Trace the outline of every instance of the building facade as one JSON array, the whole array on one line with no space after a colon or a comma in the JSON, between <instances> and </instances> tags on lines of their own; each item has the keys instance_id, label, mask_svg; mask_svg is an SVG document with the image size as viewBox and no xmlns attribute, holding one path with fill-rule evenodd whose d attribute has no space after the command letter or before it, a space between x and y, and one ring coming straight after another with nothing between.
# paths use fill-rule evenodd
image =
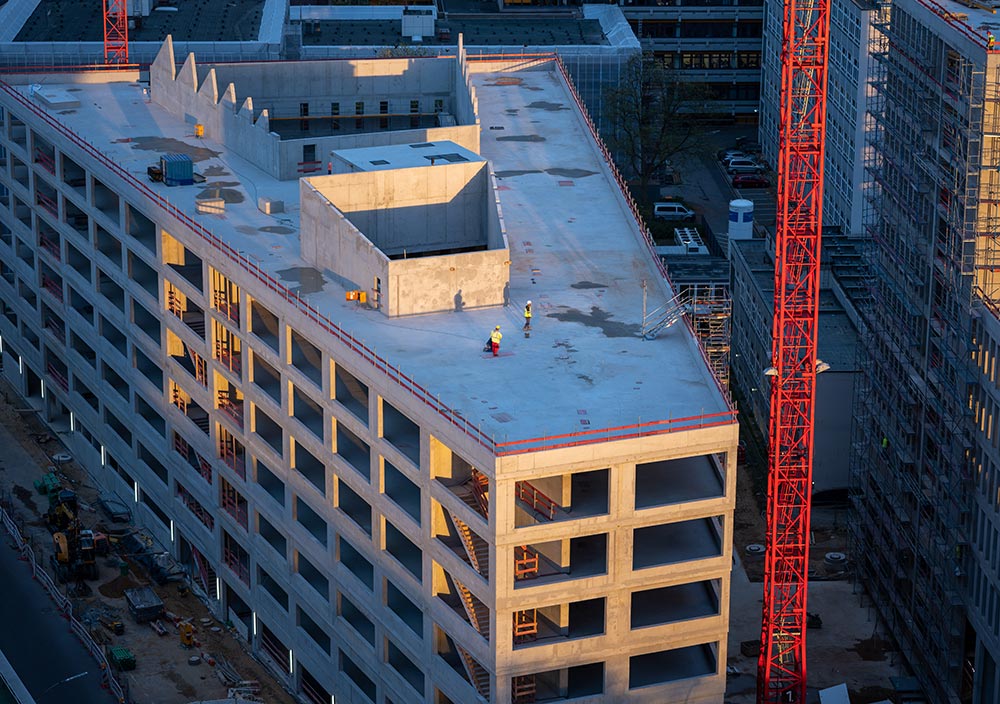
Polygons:
<instances>
[{"instance_id":1,"label":"building facade","mask_svg":"<svg viewBox=\"0 0 1000 704\"><path fill-rule=\"evenodd\" d=\"M994 459L992 346L995 333L994 311L998 181L997 104L998 56L987 49L985 24L994 16L988 12L951 3L941 5L905 0L874 11L867 160L867 234L871 238L872 302L864 311L863 382L858 394L852 475L852 557L880 615L931 702L996 702L996 564L992 559L993 523L998 498L989 492Z\"/></svg>"},{"instance_id":2,"label":"building facade","mask_svg":"<svg viewBox=\"0 0 1000 704\"><path fill-rule=\"evenodd\" d=\"M724 694L737 431L735 416L685 325L649 342L621 323L580 313L600 308L625 321L646 295L663 304L671 295L585 119L576 108L545 114L546 125L527 125L537 100L575 106L573 89L552 61L519 72L466 63L466 57L206 66L189 57L177 70L169 41L151 69L150 101L127 72L74 74L35 90L26 83L1 84L0 294L4 375L51 424L102 489L133 502L135 517L183 565L220 618L229 619L287 685L310 701L395 702L718 702ZM188 154L213 187L150 185L134 177L164 149ZM285 138L273 128L265 104L305 104ZM371 163L364 172L326 175L326 153L363 147L342 163ZM531 169L538 154L593 173L575 180ZM507 334L499 358L482 354L482 337L500 320ZM397 170L370 150L380 146L417 155ZM520 340L520 302L533 296L537 324ZM624 262L652 285L608 284ZM504 137L529 129L543 137L525 144ZM320 115L314 103L351 108ZM203 126L204 137L193 138L189 117Z\"/></svg>"}]
</instances>

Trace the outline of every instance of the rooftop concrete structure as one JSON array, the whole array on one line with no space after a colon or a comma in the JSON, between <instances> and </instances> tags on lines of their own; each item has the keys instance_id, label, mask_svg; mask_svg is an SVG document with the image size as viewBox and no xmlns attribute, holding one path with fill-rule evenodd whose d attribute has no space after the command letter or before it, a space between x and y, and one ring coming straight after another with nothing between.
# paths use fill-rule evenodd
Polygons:
<instances>
[{"instance_id":1,"label":"rooftop concrete structure","mask_svg":"<svg viewBox=\"0 0 1000 704\"><path fill-rule=\"evenodd\" d=\"M640 338L644 301L654 309L674 297L565 76L554 61L470 63L464 57L254 66L254 72L280 77L351 70L385 91L371 100L391 100L399 76L433 74L476 110L460 127L482 126L476 151L485 159L390 170L286 178L268 150L252 147L265 116L231 97L245 94L238 80L217 93L225 67L188 63L174 76L168 45L151 71L151 97L128 72L28 76L0 89L3 149L0 249L4 373L66 438L75 457L93 467L105 490L136 500L135 515L184 564L220 616L228 617L289 686L312 702L523 702L543 700L718 703L724 689L737 434L736 415L710 372L688 325L673 325L651 341ZM165 152L190 154L205 184L173 187L145 180L146 168ZM51 111L29 86L38 82L78 97L77 109ZM390 149L415 143L412 134L387 127L361 139ZM485 336L499 323L504 334L498 358L482 352ZM526 300L535 304L531 331L520 332ZM260 198L284 202L284 212L263 212ZM347 299L360 289L368 302Z\"/></svg>"}]
</instances>

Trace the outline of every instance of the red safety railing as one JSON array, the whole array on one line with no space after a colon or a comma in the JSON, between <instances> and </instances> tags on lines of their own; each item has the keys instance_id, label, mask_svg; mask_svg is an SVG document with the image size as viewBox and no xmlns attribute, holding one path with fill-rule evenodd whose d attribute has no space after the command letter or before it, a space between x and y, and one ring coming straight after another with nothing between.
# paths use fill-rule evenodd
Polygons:
<instances>
[{"instance_id":1,"label":"red safety railing","mask_svg":"<svg viewBox=\"0 0 1000 704\"><path fill-rule=\"evenodd\" d=\"M44 322L44 327L52 333L60 342L65 343L65 332L64 325L53 318L49 318Z\"/></svg>"},{"instance_id":2,"label":"red safety railing","mask_svg":"<svg viewBox=\"0 0 1000 704\"><path fill-rule=\"evenodd\" d=\"M249 586L250 582L249 569L248 565L244 565L237 554L233 551L228 549L224 549L223 556L224 562L231 571L245 584Z\"/></svg>"},{"instance_id":3,"label":"red safety railing","mask_svg":"<svg viewBox=\"0 0 1000 704\"><path fill-rule=\"evenodd\" d=\"M532 510L548 520L553 520L555 516L556 510L559 507L557 503L548 497L533 485L526 481L519 481L515 483L515 498L530 506Z\"/></svg>"},{"instance_id":4,"label":"red safety railing","mask_svg":"<svg viewBox=\"0 0 1000 704\"><path fill-rule=\"evenodd\" d=\"M242 402L236 402L231 399L226 391L220 391L218 401L220 410L236 423L241 430L244 425L244 415Z\"/></svg>"},{"instance_id":5,"label":"red safety railing","mask_svg":"<svg viewBox=\"0 0 1000 704\"><path fill-rule=\"evenodd\" d=\"M55 241L44 235L39 235L39 246L53 256L56 260L61 261L60 245Z\"/></svg>"},{"instance_id":6,"label":"red safety railing","mask_svg":"<svg viewBox=\"0 0 1000 704\"><path fill-rule=\"evenodd\" d=\"M35 153L35 162L51 174L55 175L55 164L53 156L50 155L36 146Z\"/></svg>"},{"instance_id":7,"label":"red safety railing","mask_svg":"<svg viewBox=\"0 0 1000 704\"><path fill-rule=\"evenodd\" d=\"M36 192L36 203L46 211L50 213L54 217L58 218L58 207L55 201L51 198L40 192Z\"/></svg>"},{"instance_id":8,"label":"red safety railing","mask_svg":"<svg viewBox=\"0 0 1000 704\"><path fill-rule=\"evenodd\" d=\"M68 392L69 386L67 377L55 367L52 363L47 363L47 374L64 392Z\"/></svg>"},{"instance_id":9,"label":"red safety railing","mask_svg":"<svg viewBox=\"0 0 1000 704\"><path fill-rule=\"evenodd\" d=\"M181 501L190 512L210 531L214 529L214 515L208 510L189 493L188 490L178 483L177 486L177 494Z\"/></svg>"},{"instance_id":10,"label":"red safety railing","mask_svg":"<svg viewBox=\"0 0 1000 704\"><path fill-rule=\"evenodd\" d=\"M61 283L49 277L43 276L42 279L42 287L50 293L62 303L64 299L62 285Z\"/></svg>"},{"instance_id":11,"label":"red safety railing","mask_svg":"<svg viewBox=\"0 0 1000 704\"><path fill-rule=\"evenodd\" d=\"M948 9L933 0L918 0L918 2L942 18L950 25L969 39L986 47L987 43L986 37L978 32L971 26L958 17L956 12Z\"/></svg>"},{"instance_id":12,"label":"red safety railing","mask_svg":"<svg viewBox=\"0 0 1000 704\"><path fill-rule=\"evenodd\" d=\"M627 428L641 428L637 425L578 433L528 439L507 443L495 443L490 436L453 409L443 404L428 390L324 315L261 268L260 263L205 228L108 156L35 104L6 82L0 81L0 91L78 148L87 156L116 176L147 200L239 266L260 284L274 293L370 366L429 408L454 427L488 450L503 455L619 439L735 422L736 414L724 389L718 386L729 409L726 413L709 416L716 421L697 426L680 424L676 421L663 421L660 430L645 429L630 433L622 433ZM555 55L523 55L536 63L555 61L597 144L605 158L645 236L654 260L665 277L667 273L652 247L651 238L625 185L571 81L562 61ZM493 58L517 59L517 56L484 55L480 57L470 56L469 60ZM565 443L552 443L558 439L570 439ZM690 330L690 320L685 319Z\"/></svg>"}]
</instances>

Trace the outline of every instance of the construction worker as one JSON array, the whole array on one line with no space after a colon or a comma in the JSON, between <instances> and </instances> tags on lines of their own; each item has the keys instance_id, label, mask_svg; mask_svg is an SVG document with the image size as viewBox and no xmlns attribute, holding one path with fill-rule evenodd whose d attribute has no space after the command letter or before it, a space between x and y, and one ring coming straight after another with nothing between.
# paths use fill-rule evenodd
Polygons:
<instances>
[{"instance_id":1,"label":"construction worker","mask_svg":"<svg viewBox=\"0 0 1000 704\"><path fill-rule=\"evenodd\" d=\"M995 42L995 38L992 32L988 30L987 35L987 50L991 52L994 48Z\"/></svg>"},{"instance_id":2,"label":"construction worker","mask_svg":"<svg viewBox=\"0 0 1000 704\"><path fill-rule=\"evenodd\" d=\"M492 355L497 358L502 335L500 329L500 325L497 325L492 332L490 336Z\"/></svg>"},{"instance_id":3,"label":"construction worker","mask_svg":"<svg viewBox=\"0 0 1000 704\"><path fill-rule=\"evenodd\" d=\"M524 320L525 320L523 328L525 330L530 330L531 325L532 311L531 309L532 303L529 299L526 303L524 311Z\"/></svg>"}]
</instances>

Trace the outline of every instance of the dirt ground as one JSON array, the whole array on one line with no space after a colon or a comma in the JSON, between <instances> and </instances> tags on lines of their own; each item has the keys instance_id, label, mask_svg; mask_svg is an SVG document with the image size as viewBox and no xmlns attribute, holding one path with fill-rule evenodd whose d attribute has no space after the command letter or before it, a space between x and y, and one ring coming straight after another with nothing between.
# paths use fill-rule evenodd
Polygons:
<instances>
[{"instance_id":1,"label":"dirt ground","mask_svg":"<svg viewBox=\"0 0 1000 704\"><path fill-rule=\"evenodd\" d=\"M212 661L227 665L242 679L256 681L260 686L259 699L270 704L291 704L296 700L277 682L225 625L215 620L204 603L191 593L181 594L176 582L157 587L138 563L129 560L129 575L122 576L119 566L122 560L112 552L111 556L98 558L99 578L88 583L90 595L70 593L77 617L90 628L95 640L107 646L127 646L136 657L136 669L121 674L133 700L139 704L186 704L193 701L223 699L229 695ZM0 444L6 449L0 462L0 495L10 496L15 516L41 563L48 564L53 542L42 516L48 507L48 499L34 490L33 484L53 463L52 457L67 450L12 391L6 383L0 380ZM174 620L162 619L167 632L160 636L147 624L137 624L129 615L124 597L124 589L149 585L164 602L166 611L180 619L190 619L196 629L196 646L190 650L182 647ZM83 526L100 529L105 517L94 509L98 493L87 475L72 460L58 466L64 486L77 492ZM99 621L121 621L125 626L124 635L115 635ZM194 654L202 659L196 666L188 663Z\"/></svg>"}]
</instances>

